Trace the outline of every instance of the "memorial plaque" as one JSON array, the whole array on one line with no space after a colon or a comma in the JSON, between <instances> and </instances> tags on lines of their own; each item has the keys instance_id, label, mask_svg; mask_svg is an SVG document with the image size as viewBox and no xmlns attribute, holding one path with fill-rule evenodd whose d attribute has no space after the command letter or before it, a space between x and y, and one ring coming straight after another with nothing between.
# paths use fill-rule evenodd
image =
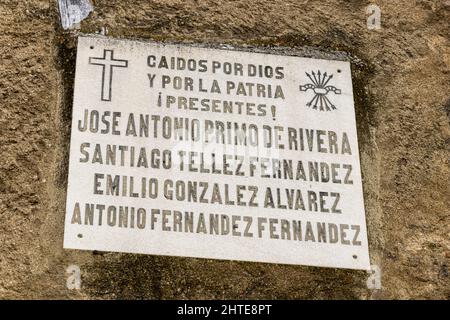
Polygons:
<instances>
[{"instance_id":1,"label":"memorial plaque","mask_svg":"<svg viewBox=\"0 0 450 320\"><path fill-rule=\"evenodd\" d=\"M358 269L370 269L350 66L348 62L323 60L262 53L83 36L78 41L64 244L65 248L250 261Z\"/></svg>"}]
</instances>

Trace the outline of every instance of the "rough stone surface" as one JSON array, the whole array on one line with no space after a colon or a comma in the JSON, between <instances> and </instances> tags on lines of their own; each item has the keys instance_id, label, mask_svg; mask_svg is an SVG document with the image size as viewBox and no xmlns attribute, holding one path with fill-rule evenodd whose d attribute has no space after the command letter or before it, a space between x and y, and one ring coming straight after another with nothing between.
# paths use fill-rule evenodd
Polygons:
<instances>
[{"instance_id":1,"label":"rough stone surface","mask_svg":"<svg viewBox=\"0 0 450 320\"><path fill-rule=\"evenodd\" d=\"M81 24L80 30L62 31L56 1L16 1L0 0L0 7L0 169L0 298L135 299L213 298L340 299L403 298L449 298L450 229L449 162L450 140L450 55L449 36L450 4L441 0L376 0L382 11L382 30L367 30L365 9L369 2L356 0L254 0L184 0L135 1L93 0L94 10ZM89 33L105 33L109 36L175 42L256 47L260 49L289 48L306 55L329 54L342 56L352 61L359 138L372 263L380 266L382 273L382 290L369 290L366 285L367 273L358 271L213 260L67 250L62 249L63 228L76 41L78 32ZM82 272L82 290L66 289L66 268L72 264L80 265Z\"/></svg>"}]
</instances>

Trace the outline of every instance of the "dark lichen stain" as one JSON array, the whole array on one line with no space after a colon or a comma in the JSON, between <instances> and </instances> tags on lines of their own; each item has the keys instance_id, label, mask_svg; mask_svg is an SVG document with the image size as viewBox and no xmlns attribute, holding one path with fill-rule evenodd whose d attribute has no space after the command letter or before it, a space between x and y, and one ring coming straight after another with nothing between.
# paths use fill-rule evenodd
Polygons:
<instances>
[{"instance_id":1,"label":"dark lichen stain","mask_svg":"<svg viewBox=\"0 0 450 320\"><path fill-rule=\"evenodd\" d=\"M100 256L96 255L94 263L84 268L83 279L83 289L90 294L93 298L116 299L160 299L162 295L161 290L161 265L158 261L158 257L129 254L106 253Z\"/></svg>"}]
</instances>

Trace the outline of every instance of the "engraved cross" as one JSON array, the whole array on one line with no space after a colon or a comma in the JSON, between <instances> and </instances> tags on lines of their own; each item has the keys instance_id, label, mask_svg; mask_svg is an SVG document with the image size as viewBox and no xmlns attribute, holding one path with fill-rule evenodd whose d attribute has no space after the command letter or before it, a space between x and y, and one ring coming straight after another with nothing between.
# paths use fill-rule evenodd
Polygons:
<instances>
[{"instance_id":1,"label":"engraved cross","mask_svg":"<svg viewBox=\"0 0 450 320\"><path fill-rule=\"evenodd\" d=\"M128 60L114 59L114 54L113 50L108 50L104 49L103 57L89 57L89 64L102 66L102 82L101 101L111 101L111 98L113 70L114 67L119 67L124 68L128 67Z\"/></svg>"}]
</instances>

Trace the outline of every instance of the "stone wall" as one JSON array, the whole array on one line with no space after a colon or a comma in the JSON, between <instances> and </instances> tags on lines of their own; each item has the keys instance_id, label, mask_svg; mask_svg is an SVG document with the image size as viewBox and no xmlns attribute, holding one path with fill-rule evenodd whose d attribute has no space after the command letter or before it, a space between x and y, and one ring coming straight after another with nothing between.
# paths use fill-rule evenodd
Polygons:
<instances>
[{"instance_id":1,"label":"stone wall","mask_svg":"<svg viewBox=\"0 0 450 320\"><path fill-rule=\"evenodd\" d=\"M0 298L99 298L103 299L182 298L366 299L381 298L450 298L448 265L450 256L449 217L450 86L449 1L437 0L374 1L382 10L382 29L368 30L366 8L370 2L355 0L234 0L184 0L135 1L93 0L94 10L76 30L62 30L56 1L17 1L1 0L0 5L0 176ZM382 288L377 290L366 288L367 272L360 271L228 261L68 250L62 248L76 42L76 37L80 33L101 33L120 38L137 38L184 43L223 44L261 48L295 50L310 55L345 56L352 64L366 211L372 264L380 266L382 274ZM82 273L82 290L69 290L66 286L66 268L73 264L80 266Z\"/></svg>"}]
</instances>

